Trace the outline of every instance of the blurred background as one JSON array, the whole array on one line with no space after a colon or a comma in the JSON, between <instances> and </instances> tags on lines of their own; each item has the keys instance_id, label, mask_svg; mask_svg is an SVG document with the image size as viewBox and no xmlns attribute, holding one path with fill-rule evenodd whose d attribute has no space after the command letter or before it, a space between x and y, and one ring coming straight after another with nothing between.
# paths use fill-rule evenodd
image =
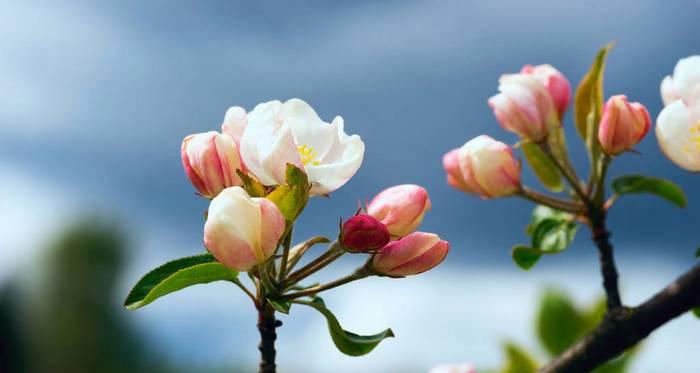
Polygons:
<instances>
[{"instance_id":1,"label":"blurred background","mask_svg":"<svg viewBox=\"0 0 700 373\"><path fill-rule=\"evenodd\" d=\"M514 144L516 137L500 129L485 101L497 91L497 78L526 64L552 63L576 85L590 65L596 51L611 40L618 43L609 58L605 82L606 96L622 93L646 105L654 118L661 109L659 83L681 57L700 53L700 38L696 37L699 1L458 1L252 2L124 1L118 2L0 1L0 189L0 372L253 372L258 359L254 308L237 288L223 283L190 288L131 313L121 307L129 288L145 272L170 259L202 252L201 235L207 201L196 196L181 168L178 147L186 134L218 129L227 108L236 104L250 109L258 102L299 97L309 102L326 121L343 115L347 132L361 135L366 145L365 163L355 177L329 199L314 198L296 228L297 241L316 234L335 235L339 218L353 215L357 205L391 184L414 183L427 187L434 204L421 229L436 232L453 244L446 262L434 271L404 280L370 279L329 292L324 298L346 329L369 334L391 326L397 336L362 358L350 358L336 351L326 331L325 320L309 309L294 309L278 333L278 357L282 372L424 372L438 363L473 362L477 367L494 368L503 362L502 344L511 339L543 361L548 354L537 342L534 319L545 288L567 293L578 307L589 305L601 296L596 253L585 227L565 254L543 258L530 273L517 269L508 255L512 245L529 241L523 230L533 205L514 198L486 202L447 187L441 163L443 153L482 133ZM683 211L655 197L635 196L621 199L608 219L617 251L623 296L630 305L644 300L690 266L700 239L700 177L685 173L661 156L652 132L638 147L642 155L624 155L613 164L611 175L642 172L671 179L684 187L691 203ZM697 372L696 357L700 350L700 321L687 314L653 334L631 366L630 372ZM572 156L581 173L587 173L586 151L576 136L569 112L565 125ZM325 270L318 279L331 279L351 271L356 263L351 258Z\"/></svg>"}]
</instances>

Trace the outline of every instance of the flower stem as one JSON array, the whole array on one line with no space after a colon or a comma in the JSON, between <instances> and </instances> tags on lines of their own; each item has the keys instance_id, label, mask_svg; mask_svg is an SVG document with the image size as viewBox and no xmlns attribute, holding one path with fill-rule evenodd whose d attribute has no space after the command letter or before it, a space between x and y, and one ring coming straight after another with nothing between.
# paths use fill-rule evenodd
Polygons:
<instances>
[{"instance_id":1,"label":"flower stem","mask_svg":"<svg viewBox=\"0 0 700 373\"><path fill-rule=\"evenodd\" d=\"M288 276L284 281L281 287L283 290L289 286L294 284L316 272L329 264L344 254L344 252L336 240L327 251L320 256L298 270Z\"/></svg>"},{"instance_id":2,"label":"flower stem","mask_svg":"<svg viewBox=\"0 0 700 373\"><path fill-rule=\"evenodd\" d=\"M337 287L348 283L354 281L371 276L372 272L366 267L368 266L364 266L359 268L354 272L350 275L336 280L326 284L316 286L300 291L286 295L282 298L290 300L314 294Z\"/></svg>"},{"instance_id":3,"label":"flower stem","mask_svg":"<svg viewBox=\"0 0 700 373\"><path fill-rule=\"evenodd\" d=\"M278 276L278 282L282 281L286 275L288 262L293 232L293 226L291 226L284 239L283 244L283 252L280 264L280 268Z\"/></svg>"},{"instance_id":4,"label":"flower stem","mask_svg":"<svg viewBox=\"0 0 700 373\"><path fill-rule=\"evenodd\" d=\"M584 210L580 204L564 200L544 194L523 186L519 194L520 196L536 203L548 206L560 210L576 214L581 214Z\"/></svg>"}]
</instances>

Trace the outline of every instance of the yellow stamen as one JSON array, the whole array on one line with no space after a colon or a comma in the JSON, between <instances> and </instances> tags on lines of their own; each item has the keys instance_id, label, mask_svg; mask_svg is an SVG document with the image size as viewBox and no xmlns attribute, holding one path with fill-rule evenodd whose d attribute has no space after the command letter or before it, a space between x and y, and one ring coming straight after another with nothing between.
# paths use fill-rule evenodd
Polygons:
<instances>
[{"instance_id":1,"label":"yellow stamen","mask_svg":"<svg viewBox=\"0 0 700 373\"><path fill-rule=\"evenodd\" d=\"M689 128L689 134L692 146L684 146L683 151L687 153L696 153L700 151L700 121L699 121Z\"/></svg>"},{"instance_id":2,"label":"yellow stamen","mask_svg":"<svg viewBox=\"0 0 700 373\"><path fill-rule=\"evenodd\" d=\"M310 146L305 144L297 146L298 151L300 155L301 161L303 165L308 165L310 164L316 166L320 165L319 161L314 160L318 153Z\"/></svg>"}]
</instances>

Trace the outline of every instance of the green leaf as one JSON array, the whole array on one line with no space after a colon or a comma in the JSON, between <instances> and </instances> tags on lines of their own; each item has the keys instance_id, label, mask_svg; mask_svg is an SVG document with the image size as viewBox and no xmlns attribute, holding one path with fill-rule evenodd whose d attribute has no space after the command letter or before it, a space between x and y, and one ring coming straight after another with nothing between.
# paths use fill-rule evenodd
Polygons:
<instances>
[{"instance_id":1,"label":"green leaf","mask_svg":"<svg viewBox=\"0 0 700 373\"><path fill-rule=\"evenodd\" d=\"M612 183L612 188L618 195L637 193L648 193L656 195L669 201L680 207L685 207L687 203L686 197L683 191L680 187L668 180L640 175L627 175L616 178Z\"/></svg>"},{"instance_id":2,"label":"green leaf","mask_svg":"<svg viewBox=\"0 0 700 373\"><path fill-rule=\"evenodd\" d=\"M289 311L291 307L291 301L281 300L268 299L268 303L276 310L280 312L285 314L289 314Z\"/></svg>"},{"instance_id":3,"label":"green leaf","mask_svg":"<svg viewBox=\"0 0 700 373\"><path fill-rule=\"evenodd\" d=\"M696 258L700 258L700 247L698 247L696 251L695 256Z\"/></svg>"},{"instance_id":4,"label":"green leaf","mask_svg":"<svg viewBox=\"0 0 700 373\"><path fill-rule=\"evenodd\" d=\"M697 308L692 309L692 313L698 318L700 318L700 307L695 307Z\"/></svg>"},{"instance_id":5,"label":"green leaf","mask_svg":"<svg viewBox=\"0 0 700 373\"><path fill-rule=\"evenodd\" d=\"M586 331L587 322L584 316L576 308L568 296L564 293L557 290L551 289L546 291L540 301L536 324L538 337L541 343L552 357L560 354L577 341Z\"/></svg>"},{"instance_id":6,"label":"green leaf","mask_svg":"<svg viewBox=\"0 0 700 373\"><path fill-rule=\"evenodd\" d=\"M556 192L562 191L564 187L560 175L551 159L542 151L538 145L530 141L526 141L521 144L523 152L528 163L544 186L550 190Z\"/></svg>"},{"instance_id":7,"label":"green leaf","mask_svg":"<svg viewBox=\"0 0 700 373\"><path fill-rule=\"evenodd\" d=\"M579 84L575 94L574 105L574 117L576 128L580 136L586 141L589 133L597 133L597 127L601 115L603 100L603 78L605 66L605 59L613 44L611 43L600 49L591 67ZM595 126L594 130L588 129Z\"/></svg>"},{"instance_id":8,"label":"green leaf","mask_svg":"<svg viewBox=\"0 0 700 373\"><path fill-rule=\"evenodd\" d=\"M522 269L526 271L530 269L538 262L540 258L543 253L539 250L522 245L518 245L513 248L511 252L511 256L515 264Z\"/></svg>"},{"instance_id":9,"label":"green leaf","mask_svg":"<svg viewBox=\"0 0 700 373\"><path fill-rule=\"evenodd\" d=\"M560 252L567 248L574 239L578 226L575 222L563 219L555 218L546 218L537 224L532 234L532 246L544 252Z\"/></svg>"},{"instance_id":10,"label":"green leaf","mask_svg":"<svg viewBox=\"0 0 700 373\"><path fill-rule=\"evenodd\" d=\"M542 205L539 205L534 208L532 213L530 222L527 227L526 232L528 235L532 235L537 227L543 220L548 219L571 220L574 216L564 211L554 209L550 207Z\"/></svg>"},{"instance_id":11,"label":"green leaf","mask_svg":"<svg viewBox=\"0 0 700 373\"><path fill-rule=\"evenodd\" d=\"M394 337L392 330L388 329L378 334L367 336L362 336L343 330L337 319L330 310L326 308L324 303L320 298L316 298L312 301L302 301L296 300L293 302L309 306L320 312L326 319L331 337L336 347L343 353L352 356L361 356L370 352L383 340L387 338Z\"/></svg>"},{"instance_id":12,"label":"green leaf","mask_svg":"<svg viewBox=\"0 0 700 373\"><path fill-rule=\"evenodd\" d=\"M208 283L221 280L228 281L233 281L237 279L238 272L222 265L209 253L196 256L182 258L167 263L151 271L138 281L125 300L125 307L129 310L134 310L151 303L161 297L193 285Z\"/></svg>"},{"instance_id":13,"label":"green leaf","mask_svg":"<svg viewBox=\"0 0 700 373\"><path fill-rule=\"evenodd\" d=\"M248 175L237 169L236 172L241 179L243 183L243 189L252 197L265 197L267 191L264 185L258 180Z\"/></svg>"},{"instance_id":14,"label":"green leaf","mask_svg":"<svg viewBox=\"0 0 700 373\"><path fill-rule=\"evenodd\" d=\"M512 342L508 342L503 346L506 354L506 362L504 367L501 371L501 373L534 373L537 369L538 363L523 349Z\"/></svg>"},{"instance_id":15,"label":"green leaf","mask_svg":"<svg viewBox=\"0 0 700 373\"><path fill-rule=\"evenodd\" d=\"M310 186L305 172L292 164L287 164L286 173L286 183L279 186L265 197L275 203L288 223L293 222L305 207L309 197Z\"/></svg>"}]
</instances>

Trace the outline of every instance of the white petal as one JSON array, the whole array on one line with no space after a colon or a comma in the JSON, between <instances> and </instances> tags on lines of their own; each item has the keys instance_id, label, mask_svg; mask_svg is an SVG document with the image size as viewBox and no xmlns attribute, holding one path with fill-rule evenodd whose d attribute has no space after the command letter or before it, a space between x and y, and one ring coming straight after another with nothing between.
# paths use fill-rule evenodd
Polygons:
<instances>
[{"instance_id":1,"label":"white petal","mask_svg":"<svg viewBox=\"0 0 700 373\"><path fill-rule=\"evenodd\" d=\"M672 76L666 76L662 81L660 88L661 95L664 105L668 105L674 101L680 98L679 94L676 91L674 86Z\"/></svg>"},{"instance_id":2,"label":"white petal","mask_svg":"<svg viewBox=\"0 0 700 373\"><path fill-rule=\"evenodd\" d=\"M297 145L302 145L312 146L317 158L323 157L331 147L333 139L336 137L336 129L323 122L311 106L303 100L297 99L290 99L283 104L279 114L290 127L295 141Z\"/></svg>"},{"instance_id":3,"label":"white petal","mask_svg":"<svg viewBox=\"0 0 700 373\"><path fill-rule=\"evenodd\" d=\"M675 67L673 77L673 83L678 94L687 102L690 98L694 87L700 84L700 56L695 55L686 58L680 59Z\"/></svg>"},{"instance_id":4,"label":"white petal","mask_svg":"<svg viewBox=\"0 0 700 373\"><path fill-rule=\"evenodd\" d=\"M320 165L316 166L312 164L308 164L306 168L312 187L311 191L312 195L327 194L339 188L343 185L357 172L363 161L365 146L361 138L357 135L348 136L344 131L344 126L342 118L336 117L332 123L328 125L323 125L333 129L335 136L331 139L327 140L330 145L326 153L319 157ZM317 146L314 142L313 146Z\"/></svg>"},{"instance_id":5,"label":"white petal","mask_svg":"<svg viewBox=\"0 0 700 373\"><path fill-rule=\"evenodd\" d=\"M662 151L668 158L681 167L690 171L700 171L700 147L697 142L700 137L699 123L697 122L700 118L694 117L695 121L691 121L691 112L682 100L676 100L662 110L657 119L656 133L659 144ZM691 131L691 127L696 129Z\"/></svg>"},{"instance_id":6,"label":"white petal","mask_svg":"<svg viewBox=\"0 0 700 373\"><path fill-rule=\"evenodd\" d=\"M291 163L303 168L299 155L290 127L282 121L279 114L282 104L277 100L257 105L248 115L248 125L241 140L241 155L248 169L265 185L282 184L285 180L286 163Z\"/></svg>"},{"instance_id":7,"label":"white petal","mask_svg":"<svg viewBox=\"0 0 700 373\"><path fill-rule=\"evenodd\" d=\"M226 133L234 139L237 145L240 143L240 140L248 123L246 111L241 107L235 106L228 109L225 115L224 121L222 125L222 133Z\"/></svg>"}]
</instances>

